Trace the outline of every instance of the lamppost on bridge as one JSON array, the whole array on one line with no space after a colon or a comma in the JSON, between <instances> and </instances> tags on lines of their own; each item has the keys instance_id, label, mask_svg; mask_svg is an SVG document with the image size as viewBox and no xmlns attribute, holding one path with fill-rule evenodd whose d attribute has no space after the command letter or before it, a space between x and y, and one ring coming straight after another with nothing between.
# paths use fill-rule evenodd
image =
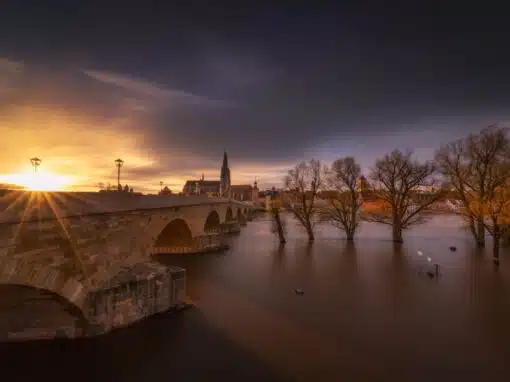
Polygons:
<instances>
[{"instance_id":1,"label":"lamppost on bridge","mask_svg":"<svg viewBox=\"0 0 510 382\"><path fill-rule=\"evenodd\" d=\"M36 157L30 159L32 165L34 169L34 172L37 173L37 169L40 165L42 161L42 160Z\"/></svg>"},{"instance_id":2,"label":"lamppost on bridge","mask_svg":"<svg viewBox=\"0 0 510 382\"><path fill-rule=\"evenodd\" d=\"M116 165L118 170L118 190L121 191L120 178L120 170L124 163L124 161L123 160L119 158L120 159L116 159L115 162Z\"/></svg>"}]
</instances>

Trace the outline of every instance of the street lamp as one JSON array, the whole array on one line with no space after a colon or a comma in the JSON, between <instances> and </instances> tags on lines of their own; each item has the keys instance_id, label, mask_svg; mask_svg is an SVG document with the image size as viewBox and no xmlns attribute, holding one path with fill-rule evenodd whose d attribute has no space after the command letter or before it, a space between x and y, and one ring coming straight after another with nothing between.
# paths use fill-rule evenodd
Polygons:
<instances>
[{"instance_id":1,"label":"street lamp","mask_svg":"<svg viewBox=\"0 0 510 382\"><path fill-rule=\"evenodd\" d=\"M163 189L163 181L160 181L160 191L164 190Z\"/></svg>"},{"instance_id":2,"label":"street lamp","mask_svg":"<svg viewBox=\"0 0 510 382\"><path fill-rule=\"evenodd\" d=\"M40 165L42 161L42 160L36 157L30 159L32 165L36 174L37 170L37 169Z\"/></svg>"},{"instance_id":3,"label":"street lamp","mask_svg":"<svg viewBox=\"0 0 510 382\"><path fill-rule=\"evenodd\" d=\"M118 169L118 188L119 192L121 190L120 179L120 170L124 163L124 162L121 158L115 160L115 163Z\"/></svg>"}]
</instances>

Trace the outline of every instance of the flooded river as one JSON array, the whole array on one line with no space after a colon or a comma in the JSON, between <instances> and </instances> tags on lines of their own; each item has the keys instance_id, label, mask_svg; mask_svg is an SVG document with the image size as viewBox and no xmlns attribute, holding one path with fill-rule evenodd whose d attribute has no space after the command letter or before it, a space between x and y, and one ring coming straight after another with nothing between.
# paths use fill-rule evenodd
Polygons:
<instances>
[{"instance_id":1,"label":"flooded river","mask_svg":"<svg viewBox=\"0 0 510 382\"><path fill-rule=\"evenodd\" d=\"M505 381L510 378L507 365L510 358L510 251L505 247L499 271L493 268L488 249L486 254L476 251L468 232L461 229L457 216L435 216L426 224L406 232L403 245L396 247L390 240L389 227L363 222L354 245L346 243L334 227L319 228L315 243L309 244L300 228L287 216L288 244L281 248L271 231L271 223L264 216L249 223L239 235L230 238L231 249L224 253L199 256L170 256L159 258L162 262L187 268L188 274L188 293L198 307L181 313L161 315L98 339L5 345L0 346L2 368L17 380L40 378L83 380L147 381L158 379L192 381L227 380L246 381L296 380L309 381L340 381L389 380L422 381L463 380ZM426 273L435 263L439 264L440 276L431 278ZM302 296L295 293L295 288L303 288Z\"/></svg>"}]
</instances>

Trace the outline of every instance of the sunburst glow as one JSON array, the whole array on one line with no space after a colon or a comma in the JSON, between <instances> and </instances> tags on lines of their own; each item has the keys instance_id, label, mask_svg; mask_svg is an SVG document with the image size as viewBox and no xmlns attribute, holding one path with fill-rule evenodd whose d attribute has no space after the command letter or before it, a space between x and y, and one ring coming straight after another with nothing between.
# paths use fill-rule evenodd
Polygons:
<instances>
[{"instance_id":1,"label":"sunburst glow","mask_svg":"<svg viewBox=\"0 0 510 382\"><path fill-rule=\"evenodd\" d=\"M37 171L37 173L33 172L29 172L17 174L0 175L0 182L4 182L17 185L22 186L29 190L38 191L64 191L70 187L76 179L74 177L59 175L42 171Z\"/></svg>"}]
</instances>

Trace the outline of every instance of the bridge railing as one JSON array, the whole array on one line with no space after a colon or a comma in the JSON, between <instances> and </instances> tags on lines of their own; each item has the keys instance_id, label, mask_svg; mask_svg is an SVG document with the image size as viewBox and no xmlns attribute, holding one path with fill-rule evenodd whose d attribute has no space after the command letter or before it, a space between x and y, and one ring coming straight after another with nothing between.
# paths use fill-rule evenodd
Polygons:
<instances>
[{"instance_id":1,"label":"bridge railing","mask_svg":"<svg viewBox=\"0 0 510 382\"><path fill-rule=\"evenodd\" d=\"M195 253L196 249L192 247L191 247L190 247L168 246L170 247L153 247L152 252L152 254L178 254Z\"/></svg>"}]
</instances>

